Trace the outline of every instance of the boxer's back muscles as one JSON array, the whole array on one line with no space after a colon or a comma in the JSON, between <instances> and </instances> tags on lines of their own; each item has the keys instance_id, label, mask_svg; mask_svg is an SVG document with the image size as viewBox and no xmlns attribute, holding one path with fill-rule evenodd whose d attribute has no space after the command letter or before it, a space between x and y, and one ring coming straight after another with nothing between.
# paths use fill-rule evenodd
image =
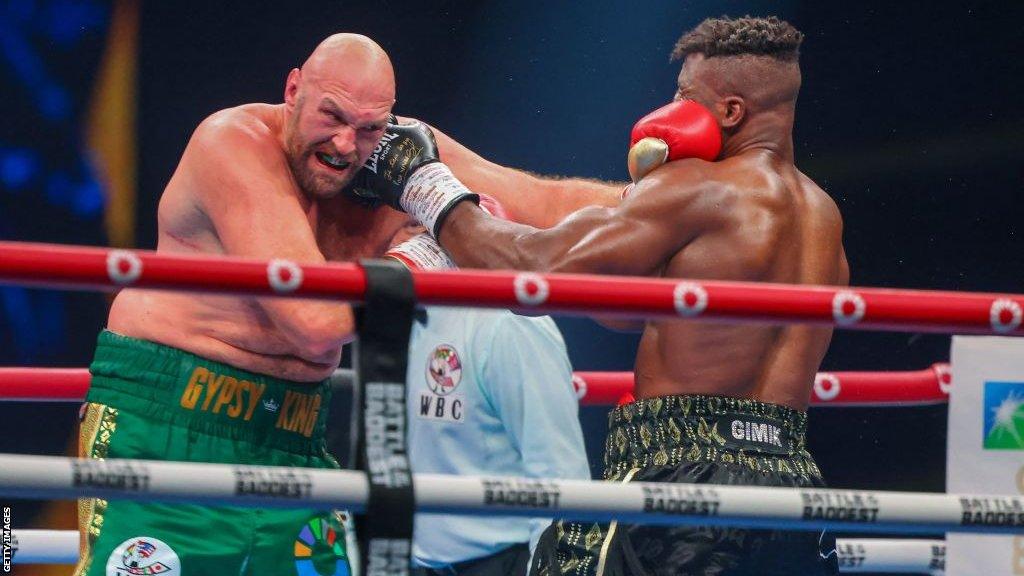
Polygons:
<instances>
[{"instance_id":1,"label":"boxer's back muscles","mask_svg":"<svg viewBox=\"0 0 1024 576\"><path fill-rule=\"evenodd\" d=\"M705 222L703 229L669 260L660 273L664 277L808 284L847 284L848 270L841 242L842 224L836 205L818 186L787 162L773 162L770 154L750 153L705 166L716 190L707 192L716 203L709 214L698 217ZM728 324L703 322L649 321L642 338L636 364L637 398L690 393L720 394L749 398L804 409L807 404L814 375L827 349L832 330L828 328L794 325ZM657 188L645 193L671 193L673 173L687 168L669 164L662 171Z\"/></svg>"},{"instance_id":2,"label":"boxer's back muscles","mask_svg":"<svg viewBox=\"0 0 1024 576\"><path fill-rule=\"evenodd\" d=\"M162 195L158 213L158 252L223 255L264 259L285 258L302 263L321 263L325 261L316 244L317 203L306 198L292 178L280 139L282 118L280 106L253 104L218 112L204 121L194 133L175 172ZM290 380L313 381L326 377L336 367L344 340L352 331L351 311L341 304L291 300L244 298L124 289L113 302L108 329L121 334L164 344L244 369Z\"/></svg>"}]
</instances>

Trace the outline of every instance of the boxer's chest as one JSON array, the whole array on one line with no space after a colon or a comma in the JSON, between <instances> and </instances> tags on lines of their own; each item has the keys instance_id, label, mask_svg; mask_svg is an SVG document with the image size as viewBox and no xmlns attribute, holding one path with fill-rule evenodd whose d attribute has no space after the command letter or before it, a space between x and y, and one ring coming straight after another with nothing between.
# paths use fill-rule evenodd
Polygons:
<instances>
[{"instance_id":1,"label":"boxer's chest","mask_svg":"<svg viewBox=\"0 0 1024 576\"><path fill-rule=\"evenodd\" d=\"M394 235L408 220L409 216L387 208L379 208L375 210L367 210L353 207L349 210L319 210L311 216L311 223L314 227L318 245L326 258L332 261L351 261L366 258L379 258L386 252Z\"/></svg>"}]
</instances>

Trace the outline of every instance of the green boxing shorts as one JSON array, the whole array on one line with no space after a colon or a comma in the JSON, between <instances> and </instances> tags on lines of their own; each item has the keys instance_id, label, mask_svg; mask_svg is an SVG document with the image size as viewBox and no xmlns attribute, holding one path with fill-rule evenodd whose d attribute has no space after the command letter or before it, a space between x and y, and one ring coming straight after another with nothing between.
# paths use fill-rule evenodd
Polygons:
<instances>
[{"instance_id":1,"label":"green boxing shorts","mask_svg":"<svg viewBox=\"0 0 1024 576\"><path fill-rule=\"evenodd\" d=\"M332 469L340 467L325 449L324 432L330 393L329 383L300 384L251 373L172 348L107 332L101 333L91 368L92 381L82 413L81 455L88 458L140 459ZM341 513L328 510L296 509L266 509L82 498L79 503L81 554L75 575L99 576L182 575L249 575L346 576L351 574ZM255 477L238 479L239 488L257 493L302 489L296 484Z\"/></svg>"},{"instance_id":2,"label":"green boxing shorts","mask_svg":"<svg viewBox=\"0 0 1024 576\"><path fill-rule=\"evenodd\" d=\"M778 405L738 398L704 395L686 395L644 399L618 407L611 412L605 457L605 480L621 482L634 481L674 483L771 486L816 488L826 486L816 463L805 447L806 413ZM707 526L655 526L590 523L556 522L542 536L535 552L531 574L542 576L780 576L785 575L820 576L838 573L834 537L827 532L788 531Z\"/></svg>"}]
</instances>

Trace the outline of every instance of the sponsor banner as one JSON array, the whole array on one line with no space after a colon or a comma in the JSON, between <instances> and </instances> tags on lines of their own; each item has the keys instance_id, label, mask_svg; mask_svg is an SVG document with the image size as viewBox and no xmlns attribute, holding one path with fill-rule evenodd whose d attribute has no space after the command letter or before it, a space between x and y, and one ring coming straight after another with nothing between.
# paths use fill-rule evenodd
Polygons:
<instances>
[{"instance_id":1,"label":"sponsor banner","mask_svg":"<svg viewBox=\"0 0 1024 576\"><path fill-rule=\"evenodd\" d=\"M874 494L867 492L837 492L801 491L802 509L802 519L807 520L820 520L865 523L874 523L878 521L879 507L879 500Z\"/></svg>"},{"instance_id":2,"label":"sponsor banner","mask_svg":"<svg viewBox=\"0 0 1024 576\"><path fill-rule=\"evenodd\" d=\"M499 507L503 506L526 507L551 510L558 508L562 493L559 485L551 481L527 479L523 478L505 479L482 478L481 482L484 490L484 505Z\"/></svg>"},{"instance_id":3,"label":"sponsor banner","mask_svg":"<svg viewBox=\"0 0 1024 576\"><path fill-rule=\"evenodd\" d=\"M255 468L240 466L234 468L235 485L234 496L252 496L294 499L309 499L312 492L312 477L308 472L304 472L299 469L283 469L279 470Z\"/></svg>"},{"instance_id":4,"label":"sponsor banner","mask_svg":"<svg viewBox=\"0 0 1024 576\"><path fill-rule=\"evenodd\" d=\"M397 539L375 538L369 540L368 549L368 558L366 564L366 576L407 576L410 572L411 543L409 539Z\"/></svg>"},{"instance_id":5,"label":"sponsor banner","mask_svg":"<svg viewBox=\"0 0 1024 576\"><path fill-rule=\"evenodd\" d=\"M947 546L939 544L934 544L930 546L931 555L929 561L928 568L932 573L944 571L946 566Z\"/></svg>"},{"instance_id":6,"label":"sponsor banner","mask_svg":"<svg viewBox=\"0 0 1024 576\"><path fill-rule=\"evenodd\" d=\"M643 511L653 513L711 516L718 516L721 501L718 491L712 487L694 487L666 484L661 486L653 485L642 485L643 503Z\"/></svg>"},{"instance_id":7,"label":"sponsor banner","mask_svg":"<svg viewBox=\"0 0 1024 576\"><path fill-rule=\"evenodd\" d=\"M954 336L951 353L952 375L957 385L950 390L947 465L947 491L953 493L995 495L986 497L960 499L963 525L973 525L981 523L1024 527L1024 432L1024 338ZM947 537L946 574L950 576L1024 575L1024 537L951 533Z\"/></svg>"},{"instance_id":8,"label":"sponsor banner","mask_svg":"<svg viewBox=\"0 0 1024 576\"><path fill-rule=\"evenodd\" d=\"M79 488L113 490L127 492L147 492L150 487L150 472L148 466L136 461L126 460L71 460L72 474L72 487Z\"/></svg>"},{"instance_id":9,"label":"sponsor banner","mask_svg":"<svg viewBox=\"0 0 1024 576\"><path fill-rule=\"evenodd\" d=\"M367 576L379 574L408 574L411 564L414 500L411 468L408 457L407 424L407 391L406 382L410 334L415 311L415 297L410 272L398 262L363 260L361 264L366 275L367 287L364 306L359 316L358 327L359 337L353 360L358 369L360 403L363 410L354 417L362 425L355 428L361 432L359 467L367 472L369 492L361 526L361 573ZM386 173L391 168L381 166Z\"/></svg>"},{"instance_id":10,"label":"sponsor banner","mask_svg":"<svg viewBox=\"0 0 1024 576\"><path fill-rule=\"evenodd\" d=\"M837 541L836 546L838 565L841 572L845 568L848 572L852 569L858 569L863 567L868 553L865 545L860 542L854 543Z\"/></svg>"},{"instance_id":11,"label":"sponsor banner","mask_svg":"<svg viewBox=\"0 0 1024 576\"><path fill-rule=\"evenodd\" d=\"M401 383L370 382L365 385L365 448L367 455L368 469L372 481L387 488L403 488L411 486L411 472L407 459L407 427L406 422L405 385Z\"/></svg>"},{"instance_id":12,"label":"sponsor banner","mask_svg":"<svg viewBox=\"0 0 1024 576\"><path fill-rule=\"evenodd\" d=\"M941 540L907 539L883 539L879 538L857 539L836 538L836 549L839 569L840 573L866 573L935 574L944 572L946 548L945 542Z\"/></svg>"}]
</instances>

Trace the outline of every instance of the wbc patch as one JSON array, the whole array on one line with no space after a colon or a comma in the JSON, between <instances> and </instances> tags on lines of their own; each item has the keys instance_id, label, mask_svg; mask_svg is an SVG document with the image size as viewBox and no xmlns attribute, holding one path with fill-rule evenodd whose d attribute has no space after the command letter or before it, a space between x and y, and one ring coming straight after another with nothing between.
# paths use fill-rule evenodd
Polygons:
<instances>
[{"instance_id":1,"label":"wbc patch","mask_svg":"<svg viewBox=\"0 0 1024 576\"><path fill-rule=\"evenodd\" d=\"M426 383L431 393L420 393L417 416L422 419L426 419L460 424L464 422L465 395L455 393L462 378L463 365L456 348L447 344L441 344L432 351L427 361Z\"/></svg>"},{"instance_id":2,"label":"wbc patch","mask_svg":"<svg viewBox=\"0 0 1024 576\"><path fill-rule=\"evenodd\" d=\"M461 380L462 372L462 364L458 354L454 347L443 343L435 348L428 359L427 374L427 383L431 391L442 396L446 395L454 391Z\"/></svg>"}]
</instances>

